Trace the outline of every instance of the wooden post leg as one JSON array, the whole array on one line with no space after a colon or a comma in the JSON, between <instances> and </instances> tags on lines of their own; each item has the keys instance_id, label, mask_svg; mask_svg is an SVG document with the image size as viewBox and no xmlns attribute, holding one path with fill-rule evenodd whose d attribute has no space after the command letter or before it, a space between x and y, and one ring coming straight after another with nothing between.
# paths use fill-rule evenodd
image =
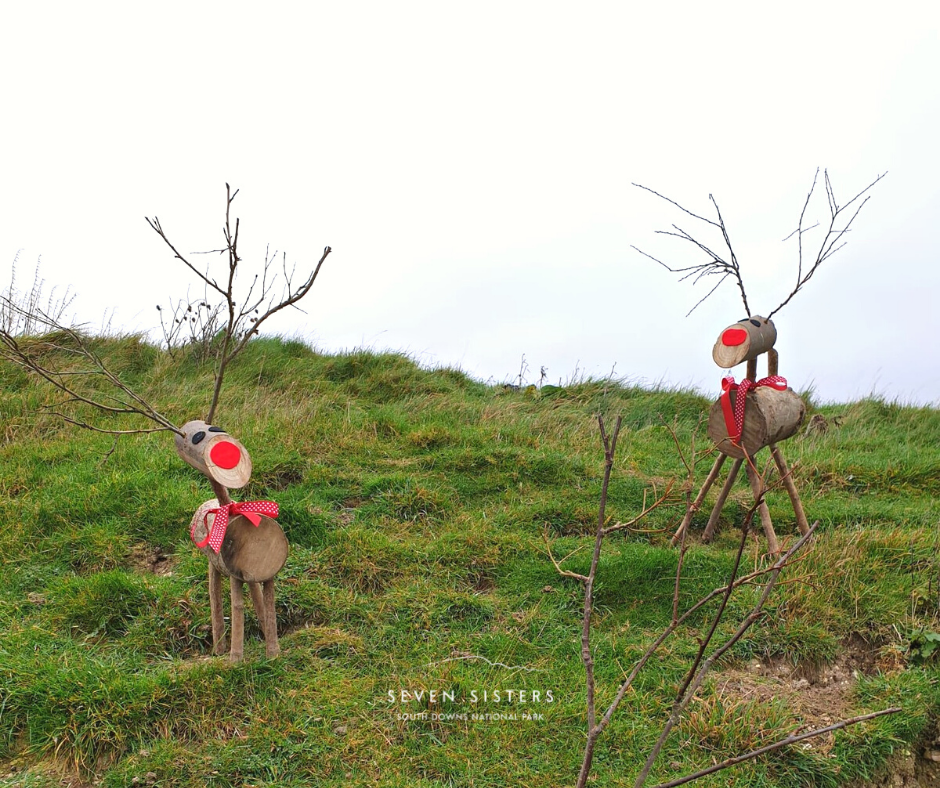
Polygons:
<instances>
[{"instance_id":1,"label":"wooden post leg","mask_svg":"<svg viewBox=\"0 0 940 788\"><path fill-rule=\"evenodd\" d=\"M762 500L759 507L759 512L762 525L768 545L768 550L771 555L775 555L779 553L779 546L766 502ZM756 470L752 464L748 462L746 472L756 501L761 494L762 482Z\"/></svg>"},{"instance_id":2,"label":"wooden post leg","mask_svg":"<svg viewBox=\"0 0 940 788\"><path fill-rule=\"evenodd\" d=\"M243 582L233 577L230 580L231 602L231 638L230 661L237 662L242 661L244 649L244 607Z\"/></svg>"},{"instance_id":3,"label":"wooden post leg","mask_svg":"<svg viewBox=\"0 0 940 788\"><path fill-rule=\"evenodd\" d=\"M267 639L267 632L268 626L266 613L266 609L260 584L255 582L247 582L254 610L262 631L263 638Z\"/></svg>"},{"instance_id":4,"label":"wooden post leg","mask_svg":"<svg viewBox=\"0 0 940 788\"><path fill-rule=\"evenodd\" d=\"M790 498L801 535L806 535L809 531L809 524L802 506L798 491L782 454L776 444L771 443L769 448Z\"/></svg>"},{"instance_id":5,"label":"wooden post leg","mask_svg":"<svg viewBox=\"0 0 940 788\"><path fill-rule=\"evenodd\" d=\"M691 506L686 513L672 539L673 547L681 539L682 535L690 523L693 515L699 509L712 485L713 485L727 456L723 453L719 453L715 461L711 470L705 480L700 491Z\"/></svg>"},{"instance_id":6,"label":"wooden post leg","mask_svg":"<svg viewBox=\"0 0 940 788\"><path fill-rule=\"evenodd\" d=\"M266 656L270 658L275 657L280 653L275 606L274 578L263 582L263 606L266 616L265 630L266 650Z\"/></svg>"},{"instance_id":7,"label":"wooden post leg","mask_svg":"<svg viewBox=\"0 0 940 788\"><path fill-rule=\"evenodd\" d=\"M208 579L213 646L212 653L216 655L221 655L226 651L227 647L225 636L222 596L221 588L223 575L210 563L208 567Z\"/></svg>"},{"instance_id":8,"label":"wooden post leg","mask_svg":"<svg viewBox=\"0 0 940 788\"><path fill-rule=\"evenodd\" d=\"M768 376L772 377L778 375L779 361L779 357L778 352L772 348L767 352L768 360Z\"/></svg>"},{"instance_id":9,"label":"wooden post leg","mask_svg":"<svg viewBox=\"0 0 940 788\"><path fill-rule=\"evenodd\" d=\"M709 518L703 537L703 541L707 542L712 539L717 528L718 519L733 486L743 461L742 459L737 459L733 463L728 476L719 494Z\"/></svg>"}]
</instances>

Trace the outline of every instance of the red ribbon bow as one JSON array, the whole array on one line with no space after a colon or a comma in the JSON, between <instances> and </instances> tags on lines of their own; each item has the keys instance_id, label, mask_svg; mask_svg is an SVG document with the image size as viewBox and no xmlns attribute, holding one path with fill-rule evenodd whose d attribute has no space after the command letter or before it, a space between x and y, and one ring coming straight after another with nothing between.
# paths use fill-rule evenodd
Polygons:
<instances>
[{"instance_id":1,"label":"red ribbon bow","mask_svg":"<svg viewBox=\"0 0 940 788\"><path fill-rule=\"evenodd\" d=\"M260 514L274 518L278 517L278 504L271 501L252 501L241 503L235 502L208 510L202 518L208 532L206 538L200 542L196 542L195 529L198 521L194 521L191 530L191 538L198 548L203 548L208 544L215 553L219 553L227 529L229 518L239 515L246 517L255 527L259 527L261 520ZM215 515L211 528L208 523L208 517L211 513Z\"/></svg>"},{"instance_id":2,"label":"red ribbon bow","mask_svg":"<svg viewBox=\"0 0 940 788\"><path fill-rule=\"evenodd\" d=\"M739 445L742 432L747 392L753 388L768 386L780 391L784 391L788 388L786 379L778 375L773 375L755 382L749 379L742 380L740 384L735 383L734 377L728 376L723 378L720 399L726 426L729 436L735 446ZM737 395L733 409L731 404L730 395L732 391L736 391Z\"/></svg>"}]
</instances>

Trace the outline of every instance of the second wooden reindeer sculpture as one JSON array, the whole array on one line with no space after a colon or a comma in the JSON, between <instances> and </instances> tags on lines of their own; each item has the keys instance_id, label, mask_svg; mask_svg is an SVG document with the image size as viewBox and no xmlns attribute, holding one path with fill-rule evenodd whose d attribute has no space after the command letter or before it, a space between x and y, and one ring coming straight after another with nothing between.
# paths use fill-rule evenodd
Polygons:
<instances>
[{"instance_id":1,"label":"second wooden reindeer sculpture","mask_svg":"<svg viewBox=\"0 0 940 788\"><path fill-rule=\"evenodd\" d=\"M707 541L713 536L721 512L742 465L746 465L746 473L756 501L762 494L763 481L752 458L763 448L767 446L790 498L801 535L808 533L809 527L795 483L777 444L797 433L805 415L805 404L778 373L778 353L773 347L776 340L776 329L771 319L755 316L744 319L722 331L713 348L712 357L720 367L728 369L747 361L746 377L738 384L731 375L722 380L722 393L709 412L708 435L715 443L719 454L699 493L683 519L673 539L676 543L690 523L693 513L698 510L728 457L734 460L710 515L703 538ZM779 553L779 546L766 502L761 501L759 511L770 554ZM767 355L768 370L765 378L757 380L757 360L763 353Z\"/></svg>"},{"instance_id":2,"label":"second wooden reindeer sculpture","mask_svg":"<svg viewBox=\"0 0 940 788\"><path fill-rule=\"evenodd\" d=\"M817 170L795 230L784 240L796 237L799 255L796 285L780 305L765 317L753 314L749 306L739 263L716 200L709 194L716 213L715 220L695 214L673 200L646 187L634 184L677 207L690 216L718 230L727 249L727 259L676 225L659 233L686 241L708 256L707 261L675 269L637 248L640 253L694 283L708 276L719 276L718 282L696 305L708 298L726 278L731 277L738 286L747 317L723 330L714 345L712 355L719 367L730 369L746 361L747 373L739 384L730 376L723 378L721 395L709 412L708 433L719 453L700 491L686 513L673 538L674 544L683 536L729 456L733 463L712 510L703 537L706 541L713 536L722 510L740 469L744 464L755 500L760 500L759 511L770 554L776 554L780 549L767 506L763 499L766 485L754 462L756 454L766 446L790 498L801 534L807 534L809 527L795 483L778 444L796 433L805 416L805 405L778 373L778 356L774 346L778 334L771 318L791 300L809 280L821 264L845 244L841 241L869 197L858 202L884 175L880 176L842 206L838 205L828 174L823 175L830 216L828 227L814 261L804 269L803 235L822 223L806 228L803 222L820 174ZM757 380L757 359L767 354L768 376ZM840 227L840 215L854 203L854 213Z\"/></svg>"}]
</instances>

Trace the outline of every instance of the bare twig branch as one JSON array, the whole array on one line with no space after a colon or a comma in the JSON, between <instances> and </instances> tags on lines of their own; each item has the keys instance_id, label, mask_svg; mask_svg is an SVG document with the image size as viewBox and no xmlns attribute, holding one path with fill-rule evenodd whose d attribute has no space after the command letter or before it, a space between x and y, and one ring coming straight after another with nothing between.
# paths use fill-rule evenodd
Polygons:
<instances>
[{"instance_id":1,"label":"bare twig branch","mask_svg":"<svg viewBox=\"0 0 940 788\"><path fill-rule=\"evenodd\" d=\"M715 209L718 221L708 219L689 210L677 202L643 185L634 183L633 185L654 195L677 207L690 216L706 223L720 230L723 241L728 251L728 261L723 257L682 229L673 224L674 232L657 230L658 234L673 236L692 244L708 256L708 262L680 268L674 268L634 246L632 248L661 265L671 272L684 274L680 281L692 276L694 284L705 276L720 275L720 280L709 292L692 307L688 314L692 313L703 301L709 297L728 276L732 276L737 283L746 313L751 314L738 261L719 207L714 197L710 193L709 198Z\"/></svg>"},{"instance_id":2,"label":"bare twig branch","mask_svg":"<svg viewBox=\"0 0 940 788\"><path fill-rule=\"evenodd\" d=\"M782 556L774 563L763 591L758 600L733 634L706 659L696 664L689 674L678 694L669 717L634 784L635 788L641 788L645 783L651 769L669 735L679 720L681 715L701 685L713 664L741 639L748 629L758 620L782 570L811 537L819 523L817 521L812 525L807 534L803 536ZM747 528L762 499L760 496L748 513L742 530L746 536ZM717 626L713 625L712 630L704 643L706 648ZM701 658L703 649L696 660ZM726 603L722 601L722 611Z\"/></svg>"},{"instance_id":3,"label":"bare twig branch","mask_svg":"<svg viewBox=\"0 0 940 788\"><path fill-rule=\"evenodd\" d=\"M210 353L216 357L216 373L212 396L206 418L211 423L217 410L225 374L229 365L242 351L264 322L283 309L294 306L309 293L331 248L327 246L317 264L302 283L295 285L296 264L288 271L286 255L282 256L280 268L284 278L283 288L279 298L272 294L278 276L275 264L279 254L266 247L262 270L253 276L243 298L235 294L236 280L243 260L238 250L240 219L236 217L232 225L231 207L238 192L226 184L225 222L222 230L225 246L207 253L226 256L227 270L224 277L216 278L196 267L170 240L157 217L146 220L178 259L182 262L210 289L222 297L222 304L210 307L206 298L203 302L209 312L204 316L200 313L197 320L190 319L190 327L199 330L190 340L193 345L199 337L199 348L206 358ZM164 327L164 334L169 346L172 337ZM226 319L216 322L224 310ZM178 318L174 309L173 319Z\"/></svg>"},{"instance_id":4,"label":"bare twig branch","mask_svg":"<svg viewBox=\"0 0 940 788\"><path fill-rule=\"evenodd\" d=\"M286 255L282 255L281 268L284 279L281 295L276 298L272 293L278 276L274 267L278 254L266 246L262 270L254 275L243 298L235 294L236 279L243 261L238 249L240 220L236 217L232 225L231 206L238 192L226 184L225 224L223 228L224 248L212 251L226 256L227 270L221 281L199 269L180 253L167 236L157 218L146 220L153 230L160 236L176 257L198 276L203 283L222 297L222 302L206 315L206 322L202 327L202 347L207 355L210 351L216 356L216 373L212 396L205 421L212 422L218 406L225 374L230 363L240 354L252 337L257 335L262 324L278 312L288 307L293 307L309 293L331 248L327 246L317 264L302 283L295 285L296 265L288 270ZM223 310L227 317L216 331L216 320Z\"/></svg>"},{"instance_id":5,"label":"bare twig branch","mask_svg":"<svg viewBox=\"0 0 940 788\"><path fill-rule=\"evenodd\" d=\"M654 503L644 507L640 513L636 517L629 521L608 526L603 529L603 534L605 535L626 529L632 529L640 521L646 517L649 513L658 508L670 499L672 493L673 485L670 481L665 491Z\"/></svg>"},{"instance_id":6,"label":"bare twig branch","mask_svg":"<svg viewBox=\"0 0 940 788\"><path fill-rule=\"evenodd\" d=\"M585 670L586 680L587 727L588 735L577 787L583 788L589 775L593 759L593 753L600 730L597 729L595 691L594 665L590 642L590 632L593 610L593 588L605 533L606 505L610 478L613 466L617 441L622 423L622 417L617 418L612 436L608 436L602 415L597 415L598 425L605 456L604 473L598 513L598 522L591 564L588 576L584 581L584 609L582 622L581 655Z\"/></svg>"},{"instance_id":7,"label":"bare twig branch","mask_svg":"<svg viewBox=\"0 0 940 788\"><path fill-rule=\"evenodd\" d=\"M662 747L714 664L735 645L762 615L768 598L778 584L781 571L796 562L795 556L807 543L818 526L818 522L771 565L739 577L740 569L750 528L768 486L762 481L754 504L745 515L738 551L727 583L706 595L680 615L679 607L684 541L677 568L673 597L673 613L671 622L643 654L621 683L613 700L600 718L596 706L596 690L593 658L590 645L590 630L593 611L593 591L603 537L612 530L606 523L605 507L619 424L611 441L608 437L603 420L599 418L598 425L605 452L605 467L591 567L587 576L567 573L585 584L584 614L582 621L581 654L586 680L587 737L577 783L578 788L584 788L590 775L597 741L640 672L668 637L704 606L717 599L718 603L707 633L701 638L698 652L677 692L673 706L656 742L636 779L636 788L644 785ZM763 587L759 599L741 621L734 632L709 653L734 590L763 578ZM688 477L684 485L687 509L691 504L691 492L694 486L694 471L697 459L694 443L688 456L682 449L675 431L667 425L673 437L681 462L686 466ZM557 571L566 572L548 551ZM744 759L767 752L767 749L740 757ZM656 507L652 505L643 504L644 512ZM850 720L838 725L844 727L855 722ZM547 531L543 536L548 547Z\"/></svg>"},{"instance_id":8,"label":"bare twig branch","mask_svg":"<svg viewBox=\"0 0 940 788\"><path fill-rule=\"evenodd\" d=\"M51 409L49 412L67 422L87 430L117 436L131 434L143 434L157 432L168 431L167 427L145 428L121 430L106 428L101 428L81 420L75 419L63 413ZM114 451L113 447L108 453L110 455Z\"/></svg>"},{"instance_id":9,"label":"bare twig branch","mask_svg":"<svg viewBox=\"0 0 940 788\"><path fill-rule=\"evenodd\" d=\"M675 201L650 188L634 182L632 185L648 192L672 204L681 210L694 218L701 220L716 227L721 227L713 221L694 213Z\"/></svg>"},{"instance_id":10,"label":"bare twig branch","mask_svg":"<svg viewBox=\"0 0 940 788\"><path fill-rule=\"evenodd\" d=\"M719 281L692 307L687 316L716 291L726 278L733 277L738 287L747 315L751 314L738 260L732 246L725 222L715 198L710 193L709 198L714 206L718 220L714 221L689 210L674 200L640 184L633 184L677 207L685 213L720 230L728 253L728 260L675 224L672 231L660 229L657 234L672 236L692 244L707 256L707 262L683 267L673 267L633 245L636 251L674 273L681 274L680 282L692 277L693 285L708 276L720 276ZM784 301L768 315L768 320L791 300L813 276L823 262L841 249L846 243L844 237L869 198L862 199L849 219L839 226L845 212L871 190L887 173L882 174L843 205L839 205L827 171L822 171L830 217L829 225L820 245L814 261L804 273L803 235L819 226L819 222L809 227L802 226L818 180L818 168L799 217L797 228L786 236L785 241L796 236L798 244L798 260L796 285Z\"/></svg>"},{"instance_id":11,"label":"bare twig branch","mask_svg":"<svg viewBox=\"0 0 940 788\"><path fill-rule=\"evenodd\" d=\"M225 296L225 291L214 279L210 279L208 275L204 274L179 252L166 235L159 220L156 216L152 219L145 217L145 219L154 231L159 235L174 254L175 258L180 260L185 265L201 280L210 288Z\"/></svg>"},{"instance_id":12,"label":"bare twig branch","mask_svg":"<svg viewBox=\"0 0 940 788\"><path fill-rule=\"evenodd\" d=\"M789 745L822 735L882 716L898 713L903 710L899 707L891 707L886 709L840 721L834 724L802 733L792 735L768 745L726 760L707 768L675 780L665 783L658 784L653 788L674 788L713 773L724 770L738 764Z\"/></svg>"},{"instance_id":13,"label":"bare twig branch","mask_svg":"<svg viewBox=\"0 0 940 788\"><path fill-rule=\"evenodd\" d=\"M588 578L584 575L568 570L563 569L561 565L565 560L580 551L581 547L574 551L560 561L556 560L552 551L548 536L547 529L544 529L542 534L548 555L558 573L562 576L576 579L582 582L587 582Z\"/></svg>"},{"instance_id":14,"label":"bare twig branch","mask_svg":"<svg viewBox=\"0 0 940 788\"><path fill-rule=\"evenodd\" d=\"M667 423L661 413L659 418L671 436L680 460L685 467L687 472L683 489L686 503L685 510L688 514L692 508L692 493L697 456L695 448L695 437L704 417L700 415L696 428L692 433L692 441L690 452L691 461L686 458L677 434L676 425L676 420L672 426ZM678 611L684 558L687 547L686 537L688 528L682 528L680 540L680 548L674 584L672 624L676 624L679 617Z\"/></svg>"},{"instance_id":15,"label":"bare twig branch","mask_svg":"<svg viewBox=\"0 0 940 788\"><path fill-rule=\"evenodd\" d=\"M70 397L64 404L71 402L87 405L105 413L135 415L141 416L159 425L157 429L115 430L93 426L81 420L53 411L62 418L84 428L111 434L128 434L167 430L181 434L177 427L108 369L78 331L37 310L29 318L50 330L68 338L73 345L69 346L48 338L34 345L20 341L0 328L0 356L37 375ZM57 370L46 365L35 351L38 347L44 350L64 351L91 363L91 367L80 370ZM120 395L98 393L93 390L81 391L70 380L85 377L103 379L109 387ZM19 308L7 302L10 308Z\"/></svg>"},{"instance_id":16,"label":"bare twig branch","mask_svg":"<svg viewBox=\"0 0 940 788\"><path fill-rule=\"evenodd\" d=\"M888 172L880 174L867 186L859 192L844 205L840 206L837 202L828 172L824 169L824 181L830 216L829 225L820 245L815 260L804 275L803 272L803 234L818 226L818 222L810 228L803 228L803 221L817 183L819 170L817 169L800 215L797 228L787 236L786 240L796 235L798 242L798 268L796 285L782 303L769 313L768 319L781 310L802 288L813 276L823 262L841 249L845 244L843 238L870 197L866 196L857 207L855 211L842 227L838 227L840 215L874 187Z\"/></svg>"}]
</instances>

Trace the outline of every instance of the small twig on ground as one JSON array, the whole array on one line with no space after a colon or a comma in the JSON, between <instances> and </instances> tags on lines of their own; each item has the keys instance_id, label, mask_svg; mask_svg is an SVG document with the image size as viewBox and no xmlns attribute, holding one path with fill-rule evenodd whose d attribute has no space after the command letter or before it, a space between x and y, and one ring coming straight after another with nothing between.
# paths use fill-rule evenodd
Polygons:
<instances>
[{"instance_id":1,"label":"small twig on ground","mask_svg":"<svg viewBox=\"0 0 940 788\"><path fill-rule=\"evenodd\" d=\"M429 663L427 663L426 667L442 664L455 661L465 661L469 660L478 661L482 661L493 667L498 667L514 671L537 672L545 672L541 669L519 665L515 666L511 666L504 663L491 661L485 657L478 655L463 655L447 658Z\"/></svg>"},{"instance_id":2,"label":"small twig on ground","mask_svg":"<svg viewBox=\"0 0 940 788\"><path fill-rule=\"evenodd\" d=\"M738 764L781 748L796 743L882 716L898 713L903 710L899 707L891 707L886 709L871 713L850 718L828 726L803 733L790 736L763 747L751 751L742 755L733 757L707 768L675 780L669 782L657 784L654 788L674 788L700 778L726 769Z\"/></svg>"}]
</instances>

